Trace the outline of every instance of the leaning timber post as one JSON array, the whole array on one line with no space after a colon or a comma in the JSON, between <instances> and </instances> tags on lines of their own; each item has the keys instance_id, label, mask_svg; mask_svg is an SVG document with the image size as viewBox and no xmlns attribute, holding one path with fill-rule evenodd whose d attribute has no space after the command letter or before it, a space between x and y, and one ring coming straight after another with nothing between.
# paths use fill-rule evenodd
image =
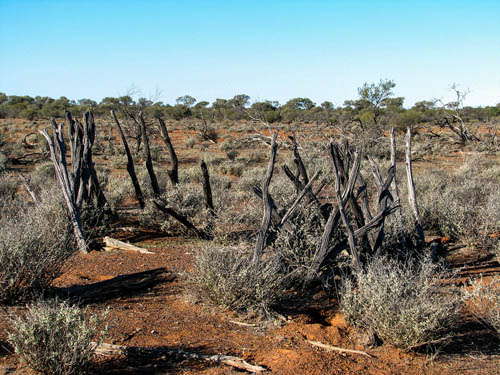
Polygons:
<instances>
[{"instance_id":1,"label":"leaning timber post","mask_svg":"<svg viewBox=\"0 0 500 375\"><path fill-rule=\"evenodd\" d=\"M158 119L160 130L161 135L167 147L171 161L171 168L167 172L171 181L172 185L175 186L179 183L178 170L178 159L174 148L171 141L166 125L163 119L159 118Z\"/></svg>"},{"instance_id":2,"label":"leaning timber post","mask_svg":"<svg viewBox=\"0 0 500 375\"><path fill-rule=\"evenodd\" d=\"M391 188L395 201L400 201L398 186L397 185L396 162L396 145L394 127L390 131L391 151L391 165L394 169L394 177L392 181ZM396 211L395 216L398 228L398 236L405 256L408 252L408 246L404 235L402 229L404 225L404 218L401 211L400 206Z\"/></svg>"},{"instance_id":3,"label":"leaning timber post","mask_svg":"<svg viewBox=\"0 0 500 375\"><path fill-rule=\"evenodd\" d=\"M406 170L407 174L408 196L409 203L414 217L415 227L416 228L418 245L423 245L425 242L425 237L423 229L421 222L421 219L417 203L412 169L411 150L411 145L412 131L411 126L407 128L406 141Z\"/></svg>"},{"instance_id":4,"label":"leaning timber post","mask_svg":"<svg viewBox=\"0 0 500 375\"><path fill-rule=\"evenodd\" d=\"M214 206L211 186L210 181L210 177L207 165L205 161L201 159L200 166L202 173L202 182L203 190L205 201L207 207L210 211L212 215L215 215L215 210Z\"/></svg>"},{"instance_id":5,"label":"leaning timber post","mask_svg":"<svg viewBox=\"0 0 500 375\"><path fill-rule=\"evenodd\" d=\"M54 127L54 141L45 129L39 131L45 138L48 144L50 151L51 159L53 163L58 180L66 203L73 228L73 230L79 251L86 254L88 250L82 227L80 214L71 191L65 156L65 147L62 132L62 123L58 126L56 125L54 120L52 119ZM53 142L57 142L57 145Z\"/></svg>"},{"instance_id":6,"label":"leaning timber post","mask_svg":"<svg viewBox=\"0 0 500 375\"><path fill-rule=\"evenodd\" d=\"M335 179L335 191L337 202L338 209L344 226L347 232L348 236L348 242L351 253L351 259L353 268L358 272L362 272L362 269L358 251L356 245L356 239L354 235L354 231L352 226L346 214L345 209L345 205L343 201L340 186L341 188L341 177L339 172L339 168L335 157L332 157L333 163L332 163ZM330 146L331 154L334 155L335 146L332 139L330 142ZM348 192L345 196L349 196ZM359 158L359 154L357 157Z\"/></svg>"},{"instance_id":7,"label":"leaning timber post","mask_svg":"<svg viewBox=\"0 0 500 375\"><path fill-rule=\"evenodd\" d=\"M277 145L276 140L277 136L277 132L272 134L271 144L270 159L262 187L262 197L264 209L262 221L258 235L255 249L253 255L252 262L255 263L260 259L267 242L267 238L271 222L273 203L269 193L269 186L273 174L277 151Z\"/></svg>"},{"instance_id":8,"label":"leaning timber post","mask_svg":"<svg viewBox=\"0 0 500 375\"><path fill-rule=\"evenodd\" d=\"M140 208L143 209L145 208L145 204L143 194L135 172L134 163L132 155L130 151L129 146L120 123L114 111L115 110L111 110L111 114L119 131L120 137L124 146L127 157L127 167L126 167L133 184L136 196L139 202Z\"/></svg>"},{"instance_id":9,"label":"leaning timber post","mask_svg":"<svg viewBox=\"0 0 500 375\"><path fill-rule=\"evenodd\" d=\"M150 150L149 139L147 132L146 126L142 111L140 111L137 116L137 119L140 124L142 137L144 144L145 153L146 159L146 166L149 176L154 195L158 197L161 193L160 189L156 175L154 171L152 159Z\"/></svg>"}]
</instances>

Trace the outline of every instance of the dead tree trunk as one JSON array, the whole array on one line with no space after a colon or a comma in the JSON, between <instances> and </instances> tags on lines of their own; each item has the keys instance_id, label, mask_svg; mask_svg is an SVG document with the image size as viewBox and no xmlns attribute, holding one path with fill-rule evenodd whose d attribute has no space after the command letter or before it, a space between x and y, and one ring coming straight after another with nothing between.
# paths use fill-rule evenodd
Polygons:
<instances>
[{"instance_id":1,"label":"dead tree trunk","mask_svg":"<svg viewBox=\"0 0 500 375\"><path fill-rule=\"evenodd\" d=\"M330 143L330 151L332 155L333 163L333 167L335 178L335 190L337 202L337 206L340 213L341 218L348 235L348 241L351 252L352 264L354 269L358 272L362 270L358 251L356 247L356 241L354 236L354 232L349 220L346 214L344 204L341 193L340 187L341 183L339 171L334 154L334 150L333 138ZM348 192L347 197L351 196ZM359 159L359 153L356 157Z\"/></svg>"},{"instance_id":2,"label":"dead tree trunk","mask_svg":"<svg viewBox=\"0 0 500 375\"><path fill-rule=\"evenodd\" d=\"M425 243L425 237L422 225L419 211L417 203L412 169L411 148L412 129L408 126L406 137L406 170L407 174L408 196L409 203L413 213L415 226L417 234L417 240L420 246Z\"/></svg>"},{"instance_id":3,"label":"dead tree trunk","mask_svg":"<svg viewBox=\"0 0 500 375\"><path fill-rule=\"evenodd\" d=\"M400 201L398 186L397 185L396 162L397 153L395 137L394 128L392 128L390 133L391 141L391 165L394 169L394 177L391 185L391 189L395 200ZM402 234L402 229L404 226L404 218L401 211L401 207L395 212L398 229L398 235L404 254L408 254L408 246L403 232Z\"/></svg>"},{"instance_id":4,"label":"dead tree trunk","mask_svg":"<svg viewBox=\"0 0 500 375\"><path fill-rule=\"evenodd\" d=\"M264 211L261 226L258 235L252 261L255 263L260 259L266 244L269 230L271 223L271 218L273 206L269 193L269 186L273 174L277 150L276 137L277 139L277 132L272 134L270 158L267 169L262 188L263 201Z\"/></svg>"},{"instance_id":5,"label":"dead tree trunk","mask_svg":"<svg viewBox=\"0 0 500 375\"><path fill-rule=\"evenodd\" d=\"M49 135L46 128L40 132L45 138L49 146L51 158L54 166L57 178L61 187L68 210L78 248L83 253L87 253L88 251L81 223L80 213L75 201L74 195L71 190L70 179L68 173L65 155L66 150L62 130L62 124L58 125L56 124L54 119L52 119L53 128L53 140Z\"/></svg>"},{"instance_id":6,"label":"dead tree trunk","mask_svg":"<svg viewBox=\"0 0 500 375\"><path fill-rule=\"evenodd\" d=\"M153 166L151 154L149 144L149 138L147 134L147 130L142 111L140 111L137 116L137 119L140 124L141 128L142 138L143 138L146 160L146 167L149 175L152 188L155 196L160 196L161 194L160 188L158 182Z\"/></svg>"},{"instance_id":7,"label":"dead tree trunk","mask_svg":"<svg viewBox=\"0 0 500 375\"><path fill-rule=\"evenodd\" d=\"M171 181L173 186L175 186L179 183L178 170L178 159L173 146L167 129L164 121L160 118L158 118L161 135L167 147L170 157L172 165L170 169L167 172Z\"/></svg>"},{"instance_id":8,"label":"dead tree trunk","mask_svg":"<svg viewBox=\"0 0 500 375\"><path fill-rule=\"evenodd\" d=\"M202 160L200 164L200 167L202 171L202 179L203 189L205 200L207 207L211 212L214 216L215 210L213 200L211 187L210 182L210 178L207 165L206 164L204 160Z\"/></svg>"},{"instance_id":9,"label":"dead tree trunk","mask_svg":"<svg viewBox=\"0 0 500 375\"><path fill-rule=\"evenodd\" d=\"M135 171L133 158L130 151L127 141L121 126L115 113L112 109L111 114L119 131L120 136L126 152L127 158L127 170L129 174L133 184L136 196L139 202L140 208L144 210L145 204L143 194L138 181Z\"/></svg>"}]
</instances>

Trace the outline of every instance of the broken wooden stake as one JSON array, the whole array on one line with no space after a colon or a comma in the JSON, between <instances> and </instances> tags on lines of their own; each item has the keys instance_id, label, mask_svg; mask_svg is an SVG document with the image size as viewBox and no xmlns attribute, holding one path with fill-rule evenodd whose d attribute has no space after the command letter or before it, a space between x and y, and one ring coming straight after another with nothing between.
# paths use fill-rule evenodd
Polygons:
<instances>
[{"instance_id":1,"label":"broken wooden stake","mask_svg":"<svg viewBox=\"0 0 500 375\"><path fill-rule=\"evenodd\" d=\"M315 341L307 340L307 342L314 346L319 347L325 349L329 351L335 351L339 352L344 353L358 354L366 356L370 358L375 358L374 356L366 352L358 350L342 348L340 347L330 345Z\"/></svg>"},{"instance_id":2,"label":"broken wooden stake","mask_svg":"<svg viewBox=\"0 0 500 375\"><path fill-rule=\"evenodd\" d=\"M154 254L154 252L152 252L144 248L139 247L107 236L103 239L106 246L103 248L108 251L117 249L120 250L134 251L137 252L144 254Z\"/></svg>"}]
</instances>

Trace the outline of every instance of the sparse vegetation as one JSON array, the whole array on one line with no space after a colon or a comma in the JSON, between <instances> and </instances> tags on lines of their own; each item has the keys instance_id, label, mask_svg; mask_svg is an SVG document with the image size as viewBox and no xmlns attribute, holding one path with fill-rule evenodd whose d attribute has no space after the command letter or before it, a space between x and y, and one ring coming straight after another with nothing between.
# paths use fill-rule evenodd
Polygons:
<instances>
[{"instance_id":1,"label":"sparse vegetation","mask_svg":"<svg viewBox=\"0 0 500 375\"><path fill-rule=\"evenodd\" d=\"M62 197L55 187L48 191L42 191L39 197L41 203L34 205L25 203L19 199L9 201L10 207L3 207L3 214L0 218L0 303L10 303L36 296L44 291L58 274L61 267L68 257L74 252L72 234L65 207L62 201Z\"/></svg>"},{"instance_id":2,"label":"sparse vegetation","mask_svg":"<svg viewBox=\"0 0 500 375\"><path fill-rule=\"evenodd\" d=\"M194 263L194 268L189 277L194 286L195 292L215 304L223 306L233 310L242 312L269 313L272 307L283 294L285 284L280 269L279 263L276 258L272 258L253 263L250 258L249 254L240 247L223 247L215 245L206 245L197 251Z\"/></svg>"},{"instance_id":3,"label":"sparse vegetation","mask_svg":"<svg viewBox=\"0 0 500 375\"><path fill-rule=\"evenodd\" d=\"M359 176L354 181L352 196L345 203L345 217L356 232L381 212L384 198L394 194L392 188L382 195L379 180L364 155L372 155L380 168L382 183L391 176L391 151L387 131L391 127L415 126L412 159L418 163L415 171L418 202L426 234L448 236L452 239L437 238L432 252L437 258L448 255L447 241L466 243L477 254L499 256L500 200L497 187L500 176L494 149L495 136L490 135L489 146L474 143L456 144L449 129L430 130L428 122L439 121L439 110L431 103L421 103L408 110L402 107L402 98L392 98L393 82L387 80L375 85L363 85L359 100L345 103L342 108L326 102L318 106L307 98L295 98L282 106L277 103L257 103L248 109L235 102L219 100L211 107L186 96L174 108L125 98L104 100L106 111L116 107L132 152L130 159L125 156L114 127L100 127L102 117L96 117L97 128L93 153L97 180L114 212L103 220L103 209L95 208L100 199L83 200L81 215L83 231L96 244L107 231L134 232L141 239L148 236L180 235L197 238L185 256L189 261L194 254L194 264L181 265L190 271L179 283L187 283L190 291L201 299L247 317L270 316L281 312L282 307L295 309L290 316L320 314L327 301L318 290L331 291L331 285L343 276L343 286L339 292L341 309L348 323L379 338L385 343L407 350L451 336L462 304L456 288L442 281L451 276L444 268L424 259L410 259L411 254L428 252L429 245L416 236L413 213L408 207L404 163L404 138L397 134L397 173L402 219L394 215L397 204L388 197L388 213L379 242L380 221L355 239L360 268L355 264L346 226L338 215L333 231L323 238L329 215L337 206L336 177L332 164L333 146L338 153L337 165L346 170L339 175L341 197L354 170L356 150L363 150ZM54 185L56 180L52 163L30 165L35 160L24 157L34 151L46 158L47 153L29 137L27 145L19 141L22 134L35 126L12 120L2 133L0 167L0 291L0 303L10 304L31 299L47 291L63 264L74 251L73 236L65 208ZM494 315L498 298L497 290L479 280L466 293L467 307L482 323L498 332L498 316ZM263 211L263 184L272 132L278 130L276 164L268 190L274 205L262 250L256 257L256 240L262 231ZM456 170L432 171L428 164L455 152L466 161ZM153 188L147 160L146 143L137 126L139 110L143 113L158 189ZM178 159L177 181L173 176L174 159L163 136L156 127L157 116L165 119ZM280 222L306 183L319 171L310 190L287 217L286 225ZM133 161L145 204L143 208L128 174L128 160ZM202 159L206 161L210 176L213 210L209 205L203 185L206 181L199 164ZM35 205L15 173L17 168L22 169L41 204ZM291 298L300 298L305 305L299 308L287 306ZM306 173L301 172L296 152L300 154ZM173 215L172 211L190 223L191 228ZM323 138L334 137L334 146L329 145ZM468 123L471 132L479 134L476 126ZM460 114L467 119L467 107Z\"/></svg>"},{"instance_id":4,"label":"sparse vegetation","mask_svg":"<svg viewBox=\"0 0 500 375\"><path fill-rule=\"evenodd\" d=\"M464 288L464 295L469 311L482 323L495 332L500 336L500 278L494 277L487 283L481 278L472 281L470 287Z\"/></svg>"},{"instance_id":5,"label":"sparse vegetation","mask_svg":"<svg viewBox=\"0 0 500 375\"><path fill-rule=\"evenodd\" d=\"M95 315L88 317L87 311L63 302L53 301L49 302L41 301L29 305L25 316L11 319L12 327L8 337L9 342L14 348L16 353L25 361L28 366L39 373L47 375L66 375L87 374L94 355L95 345L91 342L102 340L104 332L101 328L103 318Z\"/></svg>"},{"instance_id":6,"label":"sparse vegetation","mask_svg":"<svg viewBox=\"0 0 500 375\"><path fill-rule=\"evenodd\" d=\"M341 309L346 319L350 324L375 334L384 342L406 350L440 339L450 334L452 328L456 326L458 320L461 303L461 299L440 285L440 280L447 276L446 272L427 259L399 261L385 257L375 257L361 272L355 273L353 278L344 277L340 294L341 300Z\"/></svg>"},{"instance_id":7,"label":"sparse vegetation","mask_svg":"<svg viewBox=\"0 0 500 375\"><path fill-rule=\"evenodd\" d=\"M496 240L488 235L500 230L500 192L498 188L498 183L500 176L500 169L495 165L482 161L477 156L468 160L454 172L438 171L428 171L420 176L417 182L417 192L421 208L424 228L464 242L470 246L485 245L494 248Z\"/></svg>"}]
</instances>

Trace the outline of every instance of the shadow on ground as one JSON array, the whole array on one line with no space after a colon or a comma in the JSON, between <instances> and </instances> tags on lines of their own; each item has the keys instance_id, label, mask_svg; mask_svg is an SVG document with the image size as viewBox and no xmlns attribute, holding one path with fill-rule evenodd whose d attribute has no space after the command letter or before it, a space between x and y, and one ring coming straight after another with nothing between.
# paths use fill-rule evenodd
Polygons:
<instances>
[{"instance_id":1,"label":"shadow on ground","mask_svg":"<svg viewBox=\"0 0 500 375\"><path fill-rule=\"evenodd\" d=\"M142 348L128 347L130 354L126 356L116 357L99 361L94 365L91 374L127 375L138 374L167 374L172 375L185 373L186 370L199 371L218 365L217 363L189 358L185 356L173 354L174 351L196 353L203 353L204 347L192 348L157 347L147 348L147 352Z\"/></svg>"}]
</instances>

